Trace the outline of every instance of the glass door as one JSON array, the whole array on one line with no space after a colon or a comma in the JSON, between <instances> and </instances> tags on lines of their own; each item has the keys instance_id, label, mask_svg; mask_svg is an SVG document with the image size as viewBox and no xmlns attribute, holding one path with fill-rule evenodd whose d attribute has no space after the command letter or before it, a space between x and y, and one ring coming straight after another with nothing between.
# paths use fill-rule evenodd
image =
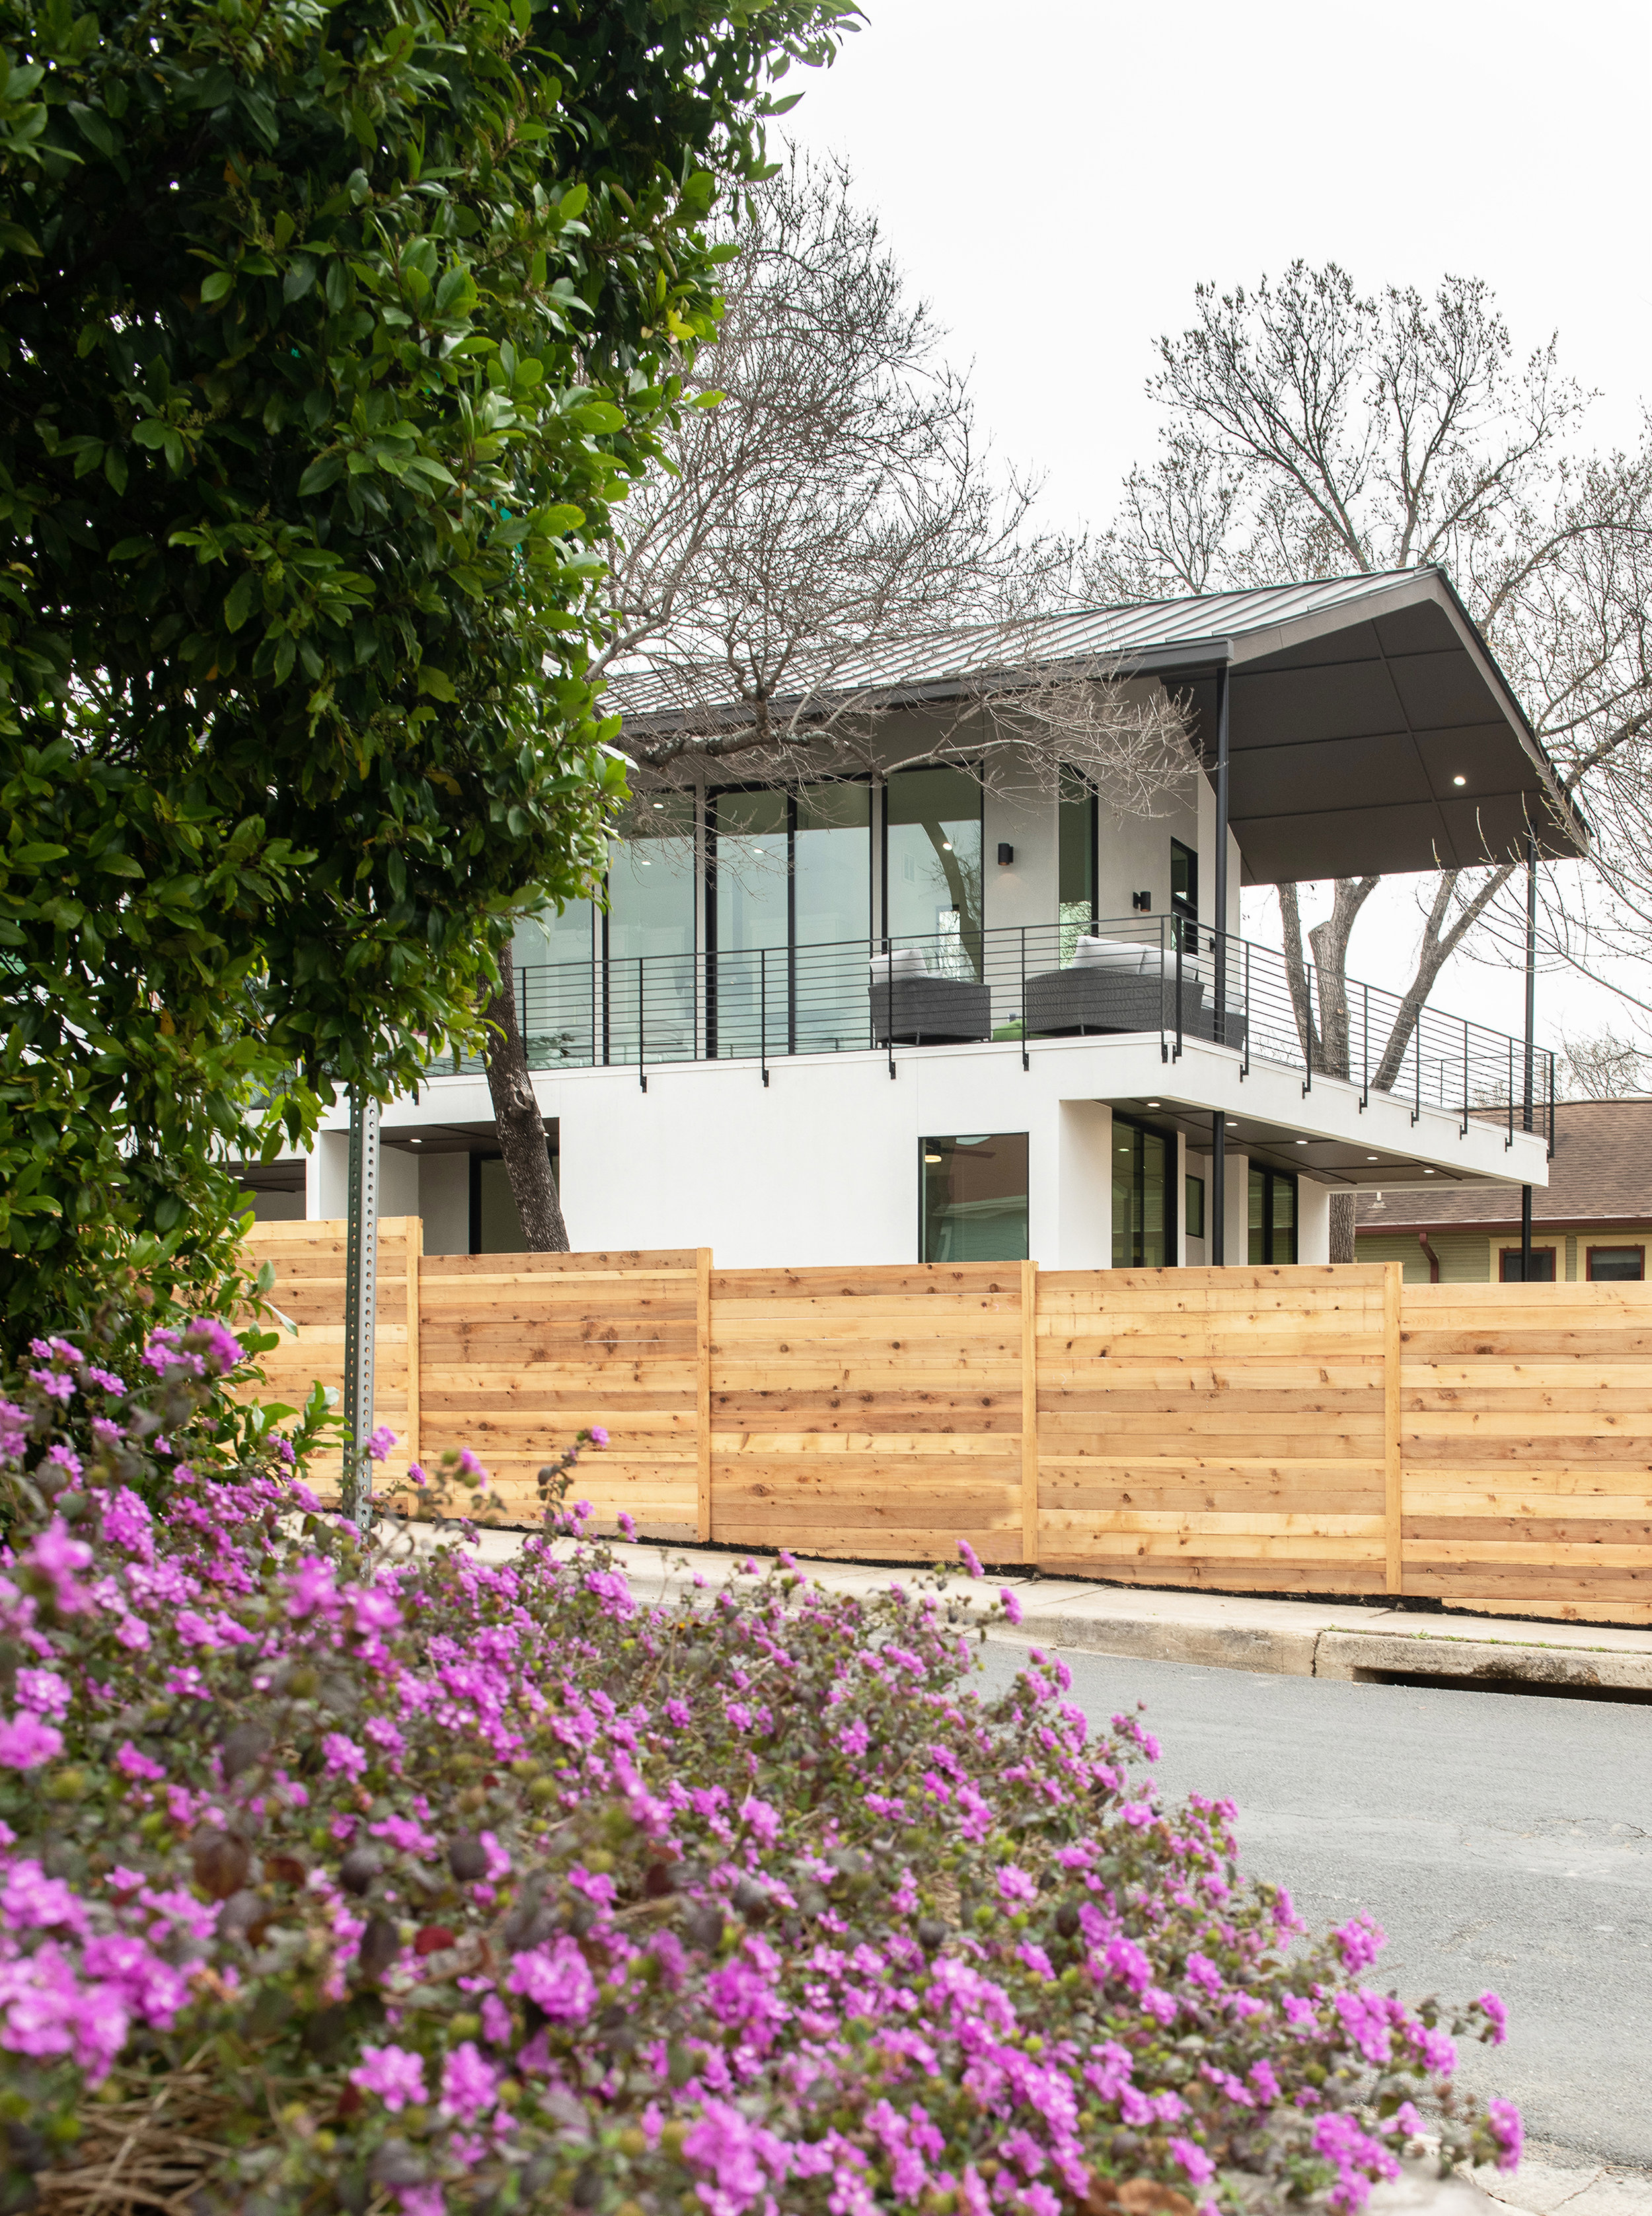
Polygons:
<instances>
[{"instance_id":1,"label":"glass door","mask_svg":"<svg viewBox=\"0 0 1652 2216\"><path fill-rule=\"evenodd\" d=\"M1177 1152L1176 1140L1115 1114L1113 1120L1112 1259L1114 1268L1153 1268L1176 1265L1177 1248L1174 1180Z\"/></svg>"}]
</instances>

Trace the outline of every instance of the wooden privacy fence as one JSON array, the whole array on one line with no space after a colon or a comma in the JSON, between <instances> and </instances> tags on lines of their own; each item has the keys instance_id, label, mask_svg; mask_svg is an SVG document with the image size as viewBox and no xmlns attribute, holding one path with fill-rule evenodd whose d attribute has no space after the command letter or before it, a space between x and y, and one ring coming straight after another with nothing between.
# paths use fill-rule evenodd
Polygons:
<instances>
[{"instance_id":1,"label":"wooden privacy fence","mask_svg":"<svg viewBox=\"0 0 1652 2216\"><path fill-rule=\"evenodd\" d=\"M578 1487L605 1526L629 1510L642 1535L881 1560L950 1559L962 1537L986 1560L1127 1583L1227 1591L1424 1597L1478 1610L1604 1621L1652 1622L1652 1285L1402 1285L1399 1265L1042 1273L1031 1263L716 1271L707 1250L570 1255L424 1257L416 1218L382 1224L376 1416L402 1437L387 1474L470 1445L491 1470L507 1511L532 1512L536 1471L586 1425L606 1426L613 1445L581 1462ZM265 1365L280 1397L298 1399L312 1376L341 1382L344 1254L341 1223L260 1224L251 1244L276 1270L275 1301L300 1328Z\"/></svg>"}]
</instances>

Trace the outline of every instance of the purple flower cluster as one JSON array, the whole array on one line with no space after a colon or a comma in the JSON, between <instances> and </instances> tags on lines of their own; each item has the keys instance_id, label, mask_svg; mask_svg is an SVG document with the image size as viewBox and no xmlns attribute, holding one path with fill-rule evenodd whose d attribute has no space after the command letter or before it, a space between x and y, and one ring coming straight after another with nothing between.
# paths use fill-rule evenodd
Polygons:
<instances>
[{"instance_id":1,"label":"purple flower cluster","mask_svg":"<svg viewBox=\"0 0 1652 2216\"><path fill-rule=\"evenodd\" d=\"M361 1541L266 1450L227 1478L175 1465L158 1508L94 1467L73 1521L19 1494L0 1573L0 2039L33 2113L65 2119L104 2081L152 2103L170 2072L206 2051L225 2058L199 2188L209 2201L294 2215L359 2177L406 2216L514 2202L750 2216L859 2216L903 2209L1045 2216L1106 2207L1108 2181L1154 2180L1167 2216L1190 2216L1240 2172L1259 2211L1316 2190L1350 2216L1418 2132L1417 2102L1441 2096L1459 2034L1502 2035L1495 1995L1447 2017L1363 1985L1382 1936L1365 1917L1307 1943L1286 1894L1238 1874L1230 1804L1196 1798L1169 1808L1140 1769L1159 1748L1133 1714L1093 1739L1060 1660L1035 1651L1006 1696L982 1700L945 1576L866 1598L826 1594L783 1562L712 1597L648 1607L570 1509L502 1564L462 1546ZM1447 2105L1445 2157L1514 2159L1519 2116ZM74 1380L67 1416L107 1389L54 1345L37 1362ZM31 1454L52 1443L30 1413Z\"/></svg>"}]
</instances>

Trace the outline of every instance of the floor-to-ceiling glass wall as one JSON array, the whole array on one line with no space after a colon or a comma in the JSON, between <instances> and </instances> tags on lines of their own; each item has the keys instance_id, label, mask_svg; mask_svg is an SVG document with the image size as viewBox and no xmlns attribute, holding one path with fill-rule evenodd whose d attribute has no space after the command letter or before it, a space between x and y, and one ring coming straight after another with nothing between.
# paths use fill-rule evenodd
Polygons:
<instances>
[{"instance_id":1,"label":"floor-to-ceiling glass wall","mask_svg":"<svg viewBox=\"0 0 1652 2216\"><path fill-rule=\"evenodd\" d=\"M971 980L981 976L983 909L983 793L979 776L963 767L930 766L893 773L886 782L884 853L885 933L893 945L921 947L930 971Z\"/></svg>"},{"instance_id":2,"label":"floor-to-ceiling glass wall","mask_svg":"<svg viewBox=\"0 0 1652 2216\"><path fill-rule=\"evenodd\" d=\"M869 1017L866 976L870 918L870 791L863 781L809 785L791 793L737 789L712 795L709 807L709 958L715 1052L728 1056L828 1050L866 1043Z\"/></svg>"},{"instance_id":3,"label":"floor-to-ceiling glass wall","mask_svg":"<svg viewBox=\"0 0 1652 2216\"><path fill-rule=\"evenodd\" d=\"M834 1051L869 1043L868 952L871 924L871 791L867 782L844 782L807 786L795 797L793 838L795 1034L797 1051Z\"/></svg>"},{"instance_id":4,"label":"floor-to-ceiling glass wall","mask_svg":"<svg viewBox=\"0 0 1652 2216\"><path fill-rule=\"evenodd\" d=\"M600 1000L595 963L597 910L590 901L574 902L559 913L547 910L518 923L513 936L513 951L519 1018L531 1068L547 1068L565 1062L586 1066L600 1053Z\"/></svg>"},{"instance_id":5,"label":"floor-to-ceiling glass wall","mask_svg":"<svg viewBox=\"0 0 1652 2216\"><path fill-rule=\"evenodd\" d=\"M751 1056L765 1050L784 1053L789 1039L788 960L790 941L790 801L783 791L741 790L715 794L709 801L709 997L716 1053L727 1056Z\"/></svg>"},{"instance_id":6,"label":"floor-to-ceiling glass wall","mask_svg":"<svg viewBox=\"0 0 1652 2216\"><path fill-rule=\"evenodd\" d=\"M1175 1176L1177 1148L1175 1139L1115 1114L1113 1120L1112 1260L1115 1268L1164 1267L1176 1264L1177 1246L1175 1211Z\"/></svg>"},{"instance_id":7,"label":"floor-to-ceiling glass wall","mask_svg":"<svg viewBox=\"0 0 1652 2216\"><path fill-rule=\"evenodd\" d=\"M606 1059L615 1062L692 1058L695 1053L697 996L694 800L686 794L644 802L624 827L627 836L610 841L605 969Z\"/></svg>"},{"instance_id":8,"label":"floor-to-ceiling glass wall","mask_svg":"<svg viewBox=\"0 0 1652 2216\"><path fill-rule=\"evenodd\" d=\"M696 1009L694 804L691 796L673 795L642 803L609 844L605 911L590 901L571 902L559 913L546 910L518 924L513 937L519 1012L531 1068L637 1060L640 1045L650 1060L693 1056Z\"/></svg>"},{"instance_id":9,"label":"floor-to-ceiling glass wall","mask_svg":"<svg viewBox=\"0 0 1652 2216\"><path fill-rule=\"evenodd\" d=\"M1096 920L1097 811L1096 793L1089 783L1073 770L1061 770L1058 798L1058 891L1061 965L1071 963L1076 942Z\"/></svg>"}]
</instances>

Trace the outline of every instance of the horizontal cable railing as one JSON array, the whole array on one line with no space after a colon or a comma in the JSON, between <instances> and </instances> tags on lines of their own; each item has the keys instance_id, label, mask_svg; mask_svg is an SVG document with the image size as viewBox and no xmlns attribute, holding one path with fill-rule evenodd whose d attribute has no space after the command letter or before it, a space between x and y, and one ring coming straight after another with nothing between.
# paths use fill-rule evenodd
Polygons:
<instances>
[{"instance_id":1,"label":"horizontal cable railing","mask_svg":"<svg viewBox=\"0 0 1652 2216\"><path fill-rule=\"evenodd\" d=\"M1308 963L1293 970L1278 950L1164 917L960 930L923 937L609 957L517 968L518 1016L532 1069L634 1065L644 1084L650 1065L722 1058L768 1062L789 1056L992 1041L1021 1044L1041 1038L1155 1034L1165 1061L1177 1060L1189 1040L1224 1047L1238 1055L1245 1072L1254 1061L1299 1072L1305 1094L1330 1077L1406 1101L1416 1122L1424 1109L1506 1122L1509 1143L1526 1123L1553 1143L1554 1055L1507 1035L1365 983L1340 980ZM477 1073L481 1060L453 1055L435 1065L442 1071Z\"/></svg>"}]
</instances>

